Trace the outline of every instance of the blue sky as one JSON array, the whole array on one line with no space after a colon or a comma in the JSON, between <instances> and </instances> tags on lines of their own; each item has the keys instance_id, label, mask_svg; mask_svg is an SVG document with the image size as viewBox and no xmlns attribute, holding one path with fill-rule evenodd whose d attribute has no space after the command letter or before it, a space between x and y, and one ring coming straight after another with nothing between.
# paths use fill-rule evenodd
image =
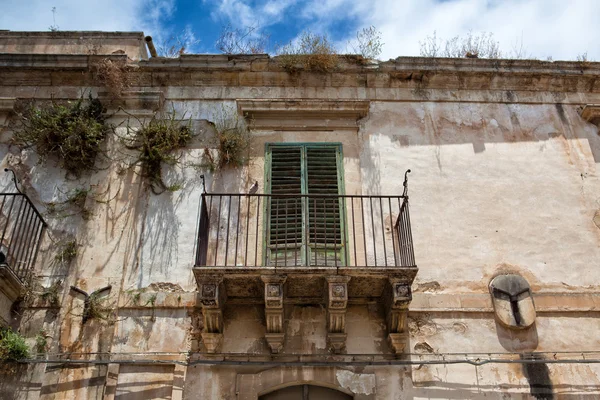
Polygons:
<instances>
[{"instance_id":1,"label":"blue sky","mask_svg":"<svg viewBox=\"0 0 600 400\"><path fill-rule=\"evenodd\" d=\"M373 25L381 32L384 48L380 59L419 54L419 43L436 30L438 38L449 38L469 32L492 32L506 56L522 46L527 54L537 58L572 59L586 52L589 59L600 60L600 23L600 0L319 0L48 0L0 0L3 11L0 16L0 29L21 30L47 30L53 23L52 7L56 7L56 23L60 30L87 30L122 31L141 30L160 41L184 31L199 42L187 50L204 54L217 52L214 43L223 26L231 25L235 28L259 26L270 35L270 46L287 43L297 37L305 29L329 35L340 52L344 52L357 30Z\"/></svg>"}]
</instances>

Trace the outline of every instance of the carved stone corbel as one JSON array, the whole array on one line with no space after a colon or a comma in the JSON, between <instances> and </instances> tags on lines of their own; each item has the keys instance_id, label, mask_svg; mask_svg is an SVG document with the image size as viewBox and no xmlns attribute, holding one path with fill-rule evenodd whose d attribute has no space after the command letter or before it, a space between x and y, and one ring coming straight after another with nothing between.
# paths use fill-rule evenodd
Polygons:
<instances>
[{"instance_id":1,"label":"carved stone corbel","mask_svg":"<svg viewBox=\"0 0 600 400\"><path fill-rule=\"evenodd\" d=\"M388 330L388 340L395 353L399 354L404 352L408 339L407 319L408 307L412 298L410 283L404 282L395 278L390 278L390 285L386 295L385 303L386 307L386 315Z\"/></svg>"},{"instance_id":2,"label":"carved stone corbel","mask_svg":"<svg viewBox=\"0 0 600 400\"><path fill-rule=\"evenodd\" d=\"M328 342L335 354L339 353L345 348L346 344L345 319L348 300L348 283L351 278L346 276L330 276L326 277L327 285L327 336Z\"/></svg>"},{"instance_id":3,"label":"carved stone corbel","mask_svg":"<svg viewBox=\"0 0 600 400\"><path fill-rule=\"evenodd\" d=\"M217 352L222 342L223 336L223 309L226 299L225 289L222 286L223 276L204 276L199 283L200 303L202 307L204 327L201 334L204 345L209 353Z\"/></svg>"},{"instance_id":4,"label":"carved stone corbel","mask_svg":"<svg viewBox=\"0 0 600 400\"><path fill-rule=\"evenodd\" d=\"M284 288L284 284L287 278L286 276L271 275L261 276L263 283L264 281L265 297L266 332L265 337L271 349L272 353L279 353L283 348L285 339L284 324L284 310L283 306Z\"/></svg>"}]
</instances>

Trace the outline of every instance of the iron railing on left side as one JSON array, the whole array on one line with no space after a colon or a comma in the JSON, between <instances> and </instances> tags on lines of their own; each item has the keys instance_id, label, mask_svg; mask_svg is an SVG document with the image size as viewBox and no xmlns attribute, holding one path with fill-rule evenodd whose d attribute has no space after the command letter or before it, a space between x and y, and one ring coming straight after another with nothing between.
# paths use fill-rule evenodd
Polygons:
<instances>
[{"instance_id":1,"label":"iron railing on left side","mask_svg":"<svg viewBox=\"0 0 600 400\"><path fill-rule=\"evenodd\" d=\"M19 191L17 186L18 193L0 193L0 264L7 266L23 283L33 269L46 225L45 221L28 197ZM16 177L14 181L16 187Z\"/></svg>"}]
</instances>

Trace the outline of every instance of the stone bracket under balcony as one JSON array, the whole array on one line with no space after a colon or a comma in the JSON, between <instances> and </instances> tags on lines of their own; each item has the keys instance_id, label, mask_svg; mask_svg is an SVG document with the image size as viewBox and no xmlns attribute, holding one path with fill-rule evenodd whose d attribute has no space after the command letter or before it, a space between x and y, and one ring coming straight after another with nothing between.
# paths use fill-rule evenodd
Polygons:
<instances>
[{"instance_id":1,"label":"stone bracket under balcony","mask_svg":"<svg viewBox=\"0 0 600 400\"><path fill-rule=\"evenodd\" d=\"M203 275L197 280L199 292L199 302L202 308L203 320L203 329L201 334L204 345L209 353L217 352L220 348L223 337L223 309L226 299L226 293L223 283L223 276L219 274Z\"/></svg>"},{"instance_id":2,"label":"stone bracket under balcony","mask_svg":"<svg viewBox=\"0 0 600 400\"><path fill-rule=\"evenodd\" d=\"M346 343L346 333L345 318L347 306L351 304L365 304L377 302L385 305L389 341L394 352L399 354L404 352L408 334L406 317L412 297L410 287L417 273L417 267L373 268L328 267L262 268L242 267L234 268L194 267L194 274L198 284L204 324L202 339L208 352L219 352L223 334L224 319L223 308L227 306L262 304L265 308L265 321L266 331L265 338L273 353L281 353L285 345L285 323L284 310L286 305L317 304L324 305L327 310L327 340L331 351L335 353L343 353Z\"/></svg>"}]
</instances>

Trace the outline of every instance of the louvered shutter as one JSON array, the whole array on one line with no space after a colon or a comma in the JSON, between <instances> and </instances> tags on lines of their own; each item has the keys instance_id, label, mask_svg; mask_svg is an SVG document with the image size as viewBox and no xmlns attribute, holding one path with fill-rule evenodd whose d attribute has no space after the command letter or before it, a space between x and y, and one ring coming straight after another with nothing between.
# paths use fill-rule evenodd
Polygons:
<instances>
[{"instance_id":1,"label":"louvered shutter","mask_svg":"<svg viewBox=\"0 0 600 400\"><path fill-rule=\"evenodd\" d=\"M342 239L340 219L339 197L309 197L307 214L309 223L307 236L311 252L309 265L333 265L340 262L339 251ZM339 194L338 174L337 147L329 147L319 146L306 148L306 165L307 169L306 180L307 193L317 195L335 195Z\"/></svg>"},{"instance_id":2,"label":"louvered shutter","mask_svg":"<svg viewBox=\"0 0 600 400\"><path fill-rule=\"evenodd\" d=\"M267 147L270 171L268 174L267 187L272 195L266 203L269 220L267 224L267 264L272 265L284 266L303 265L340 265L343 259L341 251L344 239L341 220L340 198L334 196L340 193L340 178L338 171L340 166L341 150L340 145L271 145ZM299 196L304 194L317 195L306 197ZM322 195L334 195L330 197L319 197Z\"/></svg>"},{"instance_id":3,"label":"louvered shutter","mask_svg":"<svg viewBox=\"0 0 600 400\"><path fill-rule=\"evenodd\" d=\"M301 255L303 218L302 213L302 200L301 196L285 197L279 197L275 196L270 198L269 213L270 220L269 227L269 245L271 256L271 263L279 265L302 265ZM302 195L302 147L273 147L271 151L271 195Z\"/></svg>"}]
</instances>

